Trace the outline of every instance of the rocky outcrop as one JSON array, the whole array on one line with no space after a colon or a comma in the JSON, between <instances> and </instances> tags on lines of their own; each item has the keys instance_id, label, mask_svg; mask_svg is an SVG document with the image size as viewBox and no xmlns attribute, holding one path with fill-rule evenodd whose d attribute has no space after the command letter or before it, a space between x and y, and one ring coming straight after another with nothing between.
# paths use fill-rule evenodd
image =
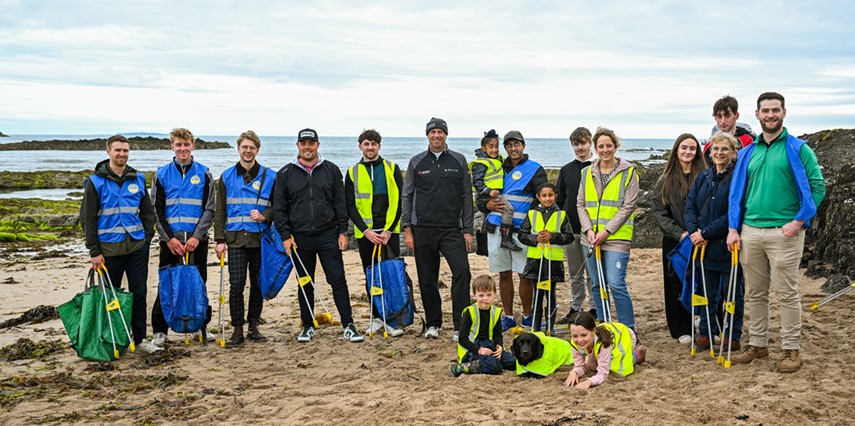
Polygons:
<instances>
[{"instance_id":1,"label":"rocky outcrop","mask_svg":"<svg viewBox=\"0 0 855 426\"><path fill-rule=\"evenodd\" d=\"M8 137L8 135L4 134L1 132L0 133L0 137Z\"/></svg>"},{"instance_id":2,"label":"rocky outcrop","mask_svg":"<svg viewBox=\"0 0 855 426\"><path fill-rule=\"evenodd\" d=\"M106 145L106 139L102 138L95 139L73 140L26 141L4 144L0 144L0 151L43 150L104 150ZM129 139L131 150L170 150L170 141L166 138L144 137L130 137ZM228 142L208 142L201 139L196 139L196 149L214 149L233 148Z\"/></svg>"}]
</instances>

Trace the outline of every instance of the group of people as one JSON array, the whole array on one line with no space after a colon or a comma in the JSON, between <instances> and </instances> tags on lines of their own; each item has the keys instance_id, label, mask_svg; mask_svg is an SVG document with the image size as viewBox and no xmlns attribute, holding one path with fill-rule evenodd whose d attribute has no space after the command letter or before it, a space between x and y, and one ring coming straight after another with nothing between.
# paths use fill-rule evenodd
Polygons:
<instances>
[{"instance_id":1,"label":"group of people","mask_svg":"<svg viewBox=\"0 0 855 426\"><path fill-rule=\"evenodd\" d=\"M568 384L579 385L589 357L600 358L604 332L590 328L589 319L623 324L637 343L635 313L626 280L639 188L639 176L633 164L617 156L621 140L610 128L578 128L569 136L575 158L560 170L557 184L548 183L544 168L525 154L526 141L521 132L512 129L501 138L494 130L486 132L473 162L447 147L448 126L444 119L433 118L426 124L427 148L410 159L404 175L398 165L380 156L382 137L376 130L365 130L357 140L362 158L345 172L319 154L320 139L313 128L298 132L296 157L277 171L256 162L262 141L252 130L237 138L239 161L214 180L208 168L193 159L194 137L188 129L176 128L169 134L174 159L158 169L149 187L143 175L127 165L130 143L120 134L107 139L108 159L100 162L86 184L80 215L93 268L104 264L117 286L125 274L134 299L132 326L135 345L146 353L161 350L168 331L158 299L151 310L153 338L145 341L148 247L156 230L160 238L160 266L192 261L205 280L210 227L217 257L228 256L230 314L233 328L227 347L266 340L258 328L263 305L259 283L261 234L273 226L287 251L299 250L298 275L313 277L319 259L341 319L343 338L355 343L364 340L353 319L342 254L348 247L347 224L352 221L363 269L370 266L380 245L383 259L400 256L400 232L405 246L414 252L417 277L426 319L424 338L438 339L444 321L438 280L441 254L451 270L452 323L461 361L451 372L500 372L510 364L502 344L501 333L519 326L552 334L556 323L569 324L574 347L580 356ZM824 184L813 150L783 129L784 98L769 91L758 98L756 115L763 131L757 138L740 122L736 100L726 95L712 109L718 126L704 149L692 134L678 136L664 172L654 188L654 215L663 232L663 263L666 317L671 335L685 344L695 316L680 305L681 282L665 256L686 237L696 246L706 246L706 282L711 306L719 306L721 283L729 282L729 251L738 248L750 318L750 343L733 361L742 364L768 355L768 294L773 282L782 309L782 372L799 369L800 302L796 277L806 229L824 195ZM490 273L498 273L498 290L490 277L478 277L470 295L469 253L475 241L474 208L483 213ZM312 285L298 296L302 325L296 340L306 343L314 338ZM571 309L558 320L555 284L565 281L565 260L570 281ZM719 326L702 318L697 346L709 345ZM377 311L367 331L402 335L401 330L384 323ZM514 316L514 297L518 287L523 315ZM736 322L732 338L735 345L741 337L741 321ZM250 285L248 310L243 299L248 274ZM741 320L741 272L736 316ZM497 289L502 308L491 304ZM508 156L499 155L500 142ZM478 359L481 368L470 367Z\"/></svg>"}]
</instances>

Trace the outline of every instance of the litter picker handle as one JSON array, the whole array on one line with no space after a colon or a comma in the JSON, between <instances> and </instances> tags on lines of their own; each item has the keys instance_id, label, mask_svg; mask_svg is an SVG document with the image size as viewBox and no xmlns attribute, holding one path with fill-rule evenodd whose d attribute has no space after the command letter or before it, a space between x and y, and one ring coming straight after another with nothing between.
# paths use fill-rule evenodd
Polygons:
<instances>
[{"instance_id":1,"label":"litter picker handle","mask_svg":"<svg viewBox=\"0 0 855 426\"><path fill-rule=\"evenodd\" d=\"M703 261L705 256L706 244L702 244L704 245L701 245L701 250L700 259L702 263Z\"/></svg>"},{"instance_id":2,"label":"litter picker handle","mask_svg":"<svg viewBox=\"0 0 855 426\"><path fill-rule=\"evenodd\" d=\"M219 259L220 264L220 268L223 268L224 266L225 252L222 252Z\"/></svg>"}]
</instances>

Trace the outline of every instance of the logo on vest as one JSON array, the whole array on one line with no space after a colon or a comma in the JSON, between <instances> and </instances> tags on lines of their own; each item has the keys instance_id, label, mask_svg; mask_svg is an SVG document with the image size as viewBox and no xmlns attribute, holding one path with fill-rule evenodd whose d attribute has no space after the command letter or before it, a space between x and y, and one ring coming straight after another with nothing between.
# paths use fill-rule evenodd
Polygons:
<instances>
[{"instance_id":1,"label":"logo on vest","mask_svg":"<svg viewBox=\"0 0 855 426\"><path fill-rule=\"evenodd\" d=\"M137 184L130 184L128 187L128 191L132 194L136 194L139 190L139 188Z\"/></svg>"},{"instance_id":2,"label":"logo on vest","mask_svg":"<svg viewBox=\"0 0 855 426\"><path fill-rule=\"evenodd\" d=\"M518 180L522 177L522 173L519 171L514 171L511 176L513 180Z\"/></svg>"},{"instance_id":3,"label":"logo on vest","mask_svg":"<svg viewBox=\"0 0 855 426\"><path fill-rule=\"evenodd\" d=\"M196 185L200 183L200 179L198 175L193 175L190 180L191 184Z\"/></svg>"},{"instance_id":4,"label":"logo on vest","mask_svg":"<svg viewBox=\"0 0 855 426\"><path fill-rule=\"evenodd\" d=\"M257 180L252 183L252 188L256 190L260 190L261 186L261 183Z\"/></svg>"}]
</instances>

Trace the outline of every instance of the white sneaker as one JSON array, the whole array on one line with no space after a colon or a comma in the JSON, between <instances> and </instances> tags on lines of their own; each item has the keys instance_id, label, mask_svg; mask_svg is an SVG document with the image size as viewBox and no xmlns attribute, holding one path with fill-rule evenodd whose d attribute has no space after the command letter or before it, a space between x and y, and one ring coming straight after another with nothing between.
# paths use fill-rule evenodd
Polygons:
<instances>
[{"instance_id":1,"label":"white sneaker","mask_svg":"<svg viewBox=\"0 0 855 426\"><path fill-rule=\"evenodd\" d=\"M690 344L692 340L690 335L683 335L678 338L679 343L686 345Z\"/></svg>"},{"instance_id":2,"label":"white sneaker","mask_svg":"<svg viewBox=\"0 0 855 426\"><path fill-rule=\"evenodd\" d=\"M163 350L163 349L153 344L148 340L144 340L137 345L136 344L136 349L140 351L141 353L146 354L151 354Z\"/></svg>"},{"instance_id":3,"label":"white sneaker","mask_svg":"<svg viewBox=\"0 0 855 426\"><path fill-rule=\"evenodd\" d=\"M150 343L162 349L164 345L167 340L167 337L165 333L163 333L157 332L159 333L154 333L153 337Z\"/></svg>"},{"instance_id":4,"label":"white sneaker","mask_svg":"<svg viewBox=\"0 0 855 426\"><path fill-rule=\"evenodd\" d=\"M196 331L195 336L201 339L202 334L203 330L206 334L207 341L211 342L215 341L216 337L216 336L209 331L205 328Z\"/></svg>"},{"instance_id":5,"label":"white sneaker","mask_svg":"<svg viewBox=\"0 0 855 426\"><path fill-rule=\"evenodd\" d=\"M380 319L375 318L370 324L367 330L366 329L366 333L371 334L377 334L383 329L383 325L384 325L383 321Z\"/></svg>"},{"instance_id":6,"label":"white sneaker","mask_svg":"<svg viewBox=\"0 0 855 426\"><path fill-rule=\"evenodd\" d=\"M387 325L383 324L385 325L385 330L390 336L395 337L403 336L404 332L402 329L397 328Z\"/></svg>"},{"instance_id":7,"label":"white sneaker","mask_svg":"<svg viewBox=\"0 0 855 426\"><path fill-rule=\"evenodd\" d=\"M453 340L454 342L458 342L459 340L459 331L455 331L454 333Z\"/></svg>"},{"instance_id":8,"label":"white sneaker","mask_svg":"<svg viewBox=\"0 0 855 426\"><path fill-rule=\"evenodd\" d=\"M425 339L437 339L439 335L439 330L437 327L431 326L430 325L424 335Z\"/></svg>"}]
</instances>

